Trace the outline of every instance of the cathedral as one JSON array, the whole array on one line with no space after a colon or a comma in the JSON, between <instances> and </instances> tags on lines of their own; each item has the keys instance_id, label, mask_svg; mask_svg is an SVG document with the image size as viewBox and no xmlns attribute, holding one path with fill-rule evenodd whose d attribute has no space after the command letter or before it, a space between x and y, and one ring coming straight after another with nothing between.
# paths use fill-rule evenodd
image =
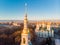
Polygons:
<instances>
[{"instance_id":1,"label":"cathedral","mask_svg":"<svg viewBox=\"0 0 60 45\"><path fill-rule=\"evenodd\" d=\"M46 26L44 23L43 23L39 25L37 21L37 23L35 31L37 36L40 37L46 38L51 37L53 38L54 36L54 30L51 30L51 26L49 22ZM40 25L41 25L41 26L40 27Z\"/></svg>"},{"instance_id":2,"label":"cathedral","mask_svg":"<svg viewBox=\"0 0 60 45\"><path fill-rule=\"evenodd\" d=\"M24 26L23 30L21 34L21 44L19 45L32 45L31 41L29 40L30 36L30 31L29 33L28 25L27 12L27 4L25 4L25 11L24 22ZM39 38L36 39L37 43L39 44L41 40L40 36L41 37L46 38L50 37L54 37L54 31L50 29L50 25L48 23L47 28L47 30L41 29L40 31L39 27L40 27L38 23L37 23L36 27L35 32ZM42 24L43 27L46 25Z\"/></svg>"}]
</instances>

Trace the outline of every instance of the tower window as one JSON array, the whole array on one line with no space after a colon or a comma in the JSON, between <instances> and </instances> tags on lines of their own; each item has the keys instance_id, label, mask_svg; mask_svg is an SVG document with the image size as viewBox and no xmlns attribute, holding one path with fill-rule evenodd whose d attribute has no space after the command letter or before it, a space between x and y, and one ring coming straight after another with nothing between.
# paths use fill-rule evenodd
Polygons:
<instances>
[{"instance_id":1,"label":"tower window","mask_svg":"<svg viewBox=\"0 0 60 45\"><path fill-rule=\"evenodd\" d=\"M25 45L25 38L23 38L23 42Z\"/></svg>"}]
</instances>

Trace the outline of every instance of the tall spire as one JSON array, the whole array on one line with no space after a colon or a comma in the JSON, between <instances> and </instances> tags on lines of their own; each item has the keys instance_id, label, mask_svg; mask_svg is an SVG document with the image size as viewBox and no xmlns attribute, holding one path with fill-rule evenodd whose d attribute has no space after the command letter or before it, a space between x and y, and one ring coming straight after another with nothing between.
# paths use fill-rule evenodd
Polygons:
<instances>
[{"instance_id":1,"label":"tall spire","mask_svg":"<svg viewBox=\"0 0 60 45\"><path fill-rule=\"evenodd\" d=\"M27 3L25 3L25 17L27 20Z\"/></svg>"},{"instance_id":2,"label":"tall spire","mask_svg":"<svg viewBox=\"0 0 60 45\"><path fill-rule=\"evenodd\" d=\"M24 22L24 26L23 33L28 33L28 25L27 27L28 23L27 14L27 3L25 3L25 11Z\"/></svg>"},{"instance_id":3,"label":"tall spire","mask_svg":"<svg viewBox=\"0 0 60 45\"><path fill-rule=\"evenodd\" d=\"M27 3L25 3L25 14L27 14Z\"/></svg>"}]
</instances>

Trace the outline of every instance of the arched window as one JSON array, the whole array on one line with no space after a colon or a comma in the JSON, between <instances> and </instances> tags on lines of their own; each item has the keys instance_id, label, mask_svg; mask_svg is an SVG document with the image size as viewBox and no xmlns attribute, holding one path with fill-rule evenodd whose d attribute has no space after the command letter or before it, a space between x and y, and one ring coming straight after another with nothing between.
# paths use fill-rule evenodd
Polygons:
<instances>
[{"instance_id":1,"label":"arched window","mask_svg":"<svg viewBox=\"0 0 60 45\"><path fill-rule=\"evenodd\" d=\"M23 42L25 45L25 38L23 38Z\"/></svg>"}]
</instances>

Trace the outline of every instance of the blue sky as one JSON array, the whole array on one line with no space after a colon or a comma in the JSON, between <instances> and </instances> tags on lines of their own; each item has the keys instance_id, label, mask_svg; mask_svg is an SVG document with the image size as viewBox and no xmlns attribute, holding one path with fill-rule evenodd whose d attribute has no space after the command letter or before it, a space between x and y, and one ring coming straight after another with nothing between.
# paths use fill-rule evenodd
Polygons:
<instances>
[{"instance_id":1,"label":"blue sky","mask_svg":"<svg viewBox=\"0 0 60 45\"><path fill-rule=\"evenodd\" d=\"M29 21L30 20L42 20L55 19L60 19L60 0L0 0L0 20L22 20L24 18L25 12L24 14L25 8L24 4L27 3L28 5L28 11L27 12Z\"/></svg>"}]
</instances>

